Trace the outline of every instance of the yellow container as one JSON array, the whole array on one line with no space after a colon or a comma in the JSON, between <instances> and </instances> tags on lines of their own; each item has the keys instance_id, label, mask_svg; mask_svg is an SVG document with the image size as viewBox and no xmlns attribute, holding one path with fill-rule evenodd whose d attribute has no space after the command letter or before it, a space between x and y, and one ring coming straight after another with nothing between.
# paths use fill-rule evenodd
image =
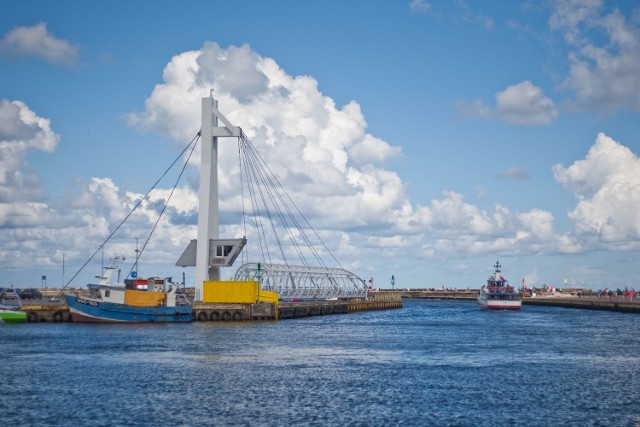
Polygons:
<instances>
[{"instance_id":1,"label":"yellow container","mask_svg":"<svg viewBox=\"0 0 640 427\"><path fill-rule=\"evenodd\" d=\"M205 281L203 284L203 303L230 303L253 304L257 302L259 289L259 282L255 281Z\"/></svg>"}]
</instances>

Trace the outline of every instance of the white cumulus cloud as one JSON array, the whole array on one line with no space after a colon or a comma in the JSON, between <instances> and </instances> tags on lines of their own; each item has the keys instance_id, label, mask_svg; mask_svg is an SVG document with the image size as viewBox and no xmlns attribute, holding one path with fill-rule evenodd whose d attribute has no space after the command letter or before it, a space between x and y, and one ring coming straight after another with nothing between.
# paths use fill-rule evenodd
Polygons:
<instances>
[{"instance_id":1,"label":"white cumulus cloud","mask_svg":"<svg viewBox=\"0 0 640 427\"><path fill-rule=\"evenodd\" d=\"M511 86L495 95L496 101L496 105L495 114L500 118L510 123L526 126L539 125L544 125L552 123L558 115L558 111L552 100L544 95L541 89L528 81L525 81Z\"/></svg>"},{"instance_id":2,"label":"white cumulus cloud","mask_svg":"<svg viewBox=\"0 0 640 427\"><path fill-rule=\"evenodd\" d=\"M569 192L573 193L579 202L569 214L569 218L575 223L575 233L586 242L590 242L592 246L607 249L640 250L640 216L638 212L640 205L640 159L628 148L601 132L584 159L574 162L571 166L555 165L553 169L555 178Z\"/></svg>"},{"instance_id":3,"label":"white cumulus cloud","mask_svg":"<svg viewBox=\"0 0 640 427\"><path fill-rule=\"evenodd\" d=\"M317 81L309 76L289 76L273 59L261 57L248 46L223 48L215 43L206 43L202 49L177 55L165 68L164 82L156 87L146 102L144 111L130 116L131 123L169 136L182 143L199 129L201 97L209 96L211 89L222 113L235 125L242 127L285 188L294 193L296 202L305 207L306 214L323 218L329 214L335 225L344 224L356 225L379 221L381 214L405 201L403 185L397 174L382 167L384 162L401 154L400 149L366 132L367 124L357 103L353 101L339 108L332 99L319 92ZM228 147L236 141L220 142L220 177L221 205L230 206L228 200L238 197L240 181L236 150ZM195 160L199 165L199 154Z\"/></svg>"}]
</instances>

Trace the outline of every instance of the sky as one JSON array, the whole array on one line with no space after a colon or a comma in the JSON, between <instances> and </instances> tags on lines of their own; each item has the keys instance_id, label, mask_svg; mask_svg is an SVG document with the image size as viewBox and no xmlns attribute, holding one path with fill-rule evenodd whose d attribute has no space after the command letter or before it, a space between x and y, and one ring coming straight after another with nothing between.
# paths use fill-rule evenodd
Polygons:
<instances>
[{"instance_id":1,"label":"sky","mask_svg":"<svg viewBox=\"0 0 640 427\"><path fill-rule=\"evenodd\" d=\"M201 98L214 94L221 112L250 139L341 266L385 289L394 276L396 288L477 288L484 284L497 259L510 283L598 289L640 286L640 5L630 1L568 0L494 2L464 0L328 1L165 1L57 2L28 0L3 4L0 16L0 286L39 287L45 275L47 287L82 286L94 277L111 256L126 256L121 269L125 272L154 225L158 224L139 261L140 275L183 278L192 286L195 275L193 267L175 267L175 262L197 233L199 145L172 195L176 177L160 182L113 239L100 246L200 130ZM220 237L242 238L241 193L236 141L224 137L220 143ZM258 255L249 232L246 253ZM232 276L238 264L223 273Z\"/></svg>"}]
</instances>

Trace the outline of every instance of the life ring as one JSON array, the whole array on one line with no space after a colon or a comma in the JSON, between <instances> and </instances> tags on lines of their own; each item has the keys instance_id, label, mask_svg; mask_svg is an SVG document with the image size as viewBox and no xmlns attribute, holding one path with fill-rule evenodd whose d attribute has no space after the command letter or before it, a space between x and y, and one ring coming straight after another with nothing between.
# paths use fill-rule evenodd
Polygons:
<instances>
[{"instance_id":1,"label":"life ring","mask_svg":"<svg viewBox=\"0 0 640 427\"><path fill-rule=\"evenodd\" d=\"M231 319L231 314L227 311L226 311L222 313L221 317L223 321L227 321Z\"/></svg>"},{"instance_id":2,"label":"life ring","mask_svg":"<svg viewBox=\"0 0 640 427\"><path fill-rule=\"evenodd\" d=\"M204 311L200 311L202 312L199 312L197 317L198 321L204 322L204 321L208 320L208 317L206 312Z\"/></svg>"},{"instance_id":3,"label":"life ring","mask_svg":"<svg viewBox=\"0 0 640 427\"><path fill-rule=\"evenodd\" d=\"M210 316L210 320L213 321L219 321L220 319L220 313L217 311L212 311L211 315Z\"/></svg>"},{"instance_id":4,"label":"life ring","mask_svg":"<svg viewBox=\"0 0 640 427\"><path fill-rule=\"evenodd\" d=\"M243 317L242 313L238 311L235 311L233 314L233 320L237 321L242 319Z\"/></svg>"},{"instance_id":5,"label":"life ring","mask_svg":"<svg viewBox=\"0 0 640 427\"><path fill-rule=\"evenodd\" d=\"M63 320L63 313L59 311L58 311L54 313L53 317L53 321L56 322L62 322Z\"/></svg>"}]
</instances>

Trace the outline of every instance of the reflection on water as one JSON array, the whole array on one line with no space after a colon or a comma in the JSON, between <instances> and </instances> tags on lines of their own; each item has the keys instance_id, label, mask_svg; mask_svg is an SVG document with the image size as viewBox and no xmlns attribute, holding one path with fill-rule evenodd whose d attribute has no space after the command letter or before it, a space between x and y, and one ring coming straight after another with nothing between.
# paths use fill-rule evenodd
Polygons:
<instances>
[{"instance_id":1,"label":"reflection on water","mask_svg":"<svg viewBox=\"0 0 640 427\"><path fill-rule=\"evenodd\" d=\"M3 425L290 425L467 425L471 426L518 425L634 425L640 422L640 317L628 314L529 306L516 313L480 311L472 302L407 300L404 309L253 323L210 323L142 325L28 324L0 327L0 346L3 356L3 391L0 395Z\"/></svg>"}]
</instances>

